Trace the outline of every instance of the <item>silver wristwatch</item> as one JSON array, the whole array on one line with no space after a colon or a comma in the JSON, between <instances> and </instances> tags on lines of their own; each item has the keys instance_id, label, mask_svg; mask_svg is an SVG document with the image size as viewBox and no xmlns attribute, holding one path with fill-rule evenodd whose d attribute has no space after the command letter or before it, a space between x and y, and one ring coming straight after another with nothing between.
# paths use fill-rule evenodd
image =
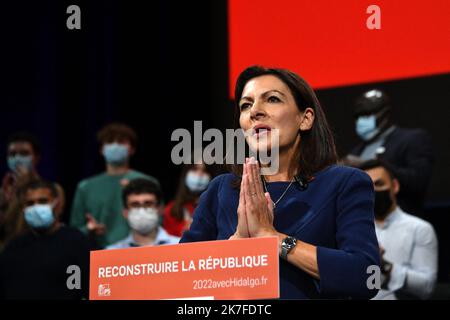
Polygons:
<instances>
[{"instance_id":1,"label":"silver wristwatch","mask_svg":"<svg viewBox=\"0 0 450 320\"><path fill-rule=\"evenodd\" d=\"M295 237L287 236L289 237L284 238L281 244L281 258L284 258L282 259L287 260L287 256L290 251L295 247L297 243L297 239L293 238Z\"/></svg>"}]
</instances>

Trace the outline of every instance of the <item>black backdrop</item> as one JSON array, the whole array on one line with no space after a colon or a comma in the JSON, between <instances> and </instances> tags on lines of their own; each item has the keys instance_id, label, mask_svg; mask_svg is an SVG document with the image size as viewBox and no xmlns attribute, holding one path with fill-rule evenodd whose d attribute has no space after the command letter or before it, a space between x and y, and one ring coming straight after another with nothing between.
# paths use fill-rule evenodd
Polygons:
<instances>
[{"instance_id":1,"label":"black backdrop","mask_svg":"<svg viewBox=\"0 0 450 320\"><path fill-rule=\"evenodd\" d=\"M106 123L116 120L123 121L136 129L140 139L137 153L132 162L134 167L157 177L162 182L167 200L173 195L180 168L171 163L170 154L173 144L170 140L172 131L178 128L193 128L193 120L203 120L203 127L222 127L232 116L232 109L227 99L227 82L226 1L156 1L148 2L108 0L86 1L63 1L59 0L25 1L18 0L2 4L1 32L3 41L1 53L1 97L0 140L3 146L9 132L22 129L35 132L42 142L43 151L40 171L44 177L59 181L67 190L69 205L77 181L103 170L103 163L95 137L97 130ZM81 30L67 30L66 25L66 7L75 3L81 7ZM3 160L0 165L0 172L6 171L6 164ZM5 158L5 146L0 151L1 160Z\"/></svg>"},{"instance_id":2,"label":"black backdrop","mask_svg":"<svg viewBox=\"0 0 450 320\"><path fill-rule=\"evenodd\" d=\"M8 134L21 128L35 132L42 142L43 154L40 170L44 177L60 182L66 190L69 204L78 180L104 170L95 136L96 131L105 123L115 120L124 121L136 129L140 138L138 152L131 163L135 168L155 176L161 181L167 200L173 196L180 168L171 163L170 152L174 144L170 140L172 130L182 127L192 129L194 120L203 120L204 129L211 127L223 129L231 126L233 109L228 97L227 9L226 0L197 1L155 0L151 1L97 0L93 1L39 0L4 1L1 6L0 95L0 159L5 159L5 141ZM374 87L384 89L391 95L395 109L394 118L400 126L425 128L432 134L436 150L437 160L428 199L433 216L441 234L440 241L448 241L447 232L450 196L450 159L448 123L450 116L450 74L436 76L323 90L319 90L318 94L336 134L339 152L343 156L356 142L351 114L351 102L357 94ZM66 7L74 3L81 7L82 30L67 30L66 25ZM0 173L6 170L5 161L0 161ZM448 271L448 256L445 261Z\"/></svg>"}]
</instances>

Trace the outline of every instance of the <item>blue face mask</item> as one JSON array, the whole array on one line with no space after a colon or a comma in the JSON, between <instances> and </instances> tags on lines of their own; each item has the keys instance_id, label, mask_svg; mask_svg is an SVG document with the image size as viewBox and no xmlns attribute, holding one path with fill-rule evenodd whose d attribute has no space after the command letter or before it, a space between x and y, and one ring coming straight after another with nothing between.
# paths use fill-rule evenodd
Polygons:
<instances>
[{"instance_id":1,"label":"blue face mask","mask_svg":"<svg viewBox=\"0 0 450 320\"><path fill-rule=\"evenodd\" d=\"M32 169L33 161L31 154L30 156L14 155L16 156L9 156L7 160L9 169L14 172L17 172L19 167L23 167L25 169L29 171Z\"/></svg>"},{"instance_id":2,"label":"blue face mask","mask_svg":"<svg viewBox=\"0 0 450 320\"><path fill-rule=\"evenodd\" d=\"M356 124L356 131L358 135L362 140L367 141L371 139L378 134L379 130L380 129L376 127L376 117L375 115L372 115L368 116L361 116L357 119Z\"/></svg>"},{"instance_id":3,"label":"blue face mask","mask_svg":"<svg viewBox=\"0 0 450 320\"><path fill-rule=\"evenodd\" d=\"M103 154L107 163L113 165L121 165L125 164L128 158L128 149L127 145L125 145L117 143L112 143L110 144L105 144L103 148Z\"/></svg>"},{"instance_id":4,"label":"blue face mask","mask_svg":"<svg viewBox=\"0 0 450 320\"><path fill-rule=\"evenodd\" d=\"M40 229L45 229L51 226L55 220L53 213L52 206L48 204L38 204L25 208L24 212L25 220L31 228Z\"/></svg>"},{"instance_id":5,"label":"blue face mask","mask_svg":"<svg viewBox=\"0 0 450 320\"><path fill-rule=\"evenodd\" d=\"M187 173L185 181L186 186L193 192L200 192L205 190L209 184L210 178L208 175L199 175L192 171Z\"/></svg>"}]
</instances>

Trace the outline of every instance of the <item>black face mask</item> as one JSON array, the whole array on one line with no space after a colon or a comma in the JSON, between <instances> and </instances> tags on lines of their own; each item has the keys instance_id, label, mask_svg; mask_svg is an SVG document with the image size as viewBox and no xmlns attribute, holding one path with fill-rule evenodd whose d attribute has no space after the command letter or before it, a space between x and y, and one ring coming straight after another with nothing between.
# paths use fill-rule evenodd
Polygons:
<instances>
[{"instance_id":1,"label":"black face mask","mask_svg":"<svg viewBox=\"0 0 450 320\"><path fill-rule=\"evenodd\" d=\"M375 196L374 213L376 218L384 218L387 214L393 203L390 194L390 190L388 189L389 190L379 191L375 191Z\"/></svg>"}]
</instances>

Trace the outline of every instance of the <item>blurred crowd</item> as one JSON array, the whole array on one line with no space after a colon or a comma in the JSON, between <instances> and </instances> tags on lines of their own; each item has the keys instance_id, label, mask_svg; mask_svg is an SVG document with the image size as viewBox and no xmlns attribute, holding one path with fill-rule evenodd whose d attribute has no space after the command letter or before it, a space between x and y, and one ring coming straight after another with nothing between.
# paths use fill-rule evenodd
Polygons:
<instances>
[{"instance_id":1,"label":"blurred crowd","mask_svg":"<svg viewBox=\"0 0 450 320\"><path fill-rule=\"evenodd\" d=\"M45 180L36 169L41 155L40 143L32 133L15 132L6 141L8 171L4 174L0 194L0 299L88 299L89 252L93 250L176 244L185 230L189 229L199 199L213 177L211 169L203 164L183 165L174 199L166 203L159 181L154 177L130 167L130 160L136 151L137 135L133 129L123 123L111 123L102 128L97 135L105 165L105 171L79 182L71 203L69 223L65 224L61 221L66 202L65 188L56 182ZM391 121L392 106L388 96L380 90L369 90L355 100L354 109L355 131L361 141L350 153L342 158L339 165L353 166L365 171L372 179L375 191L374 208L374 222L380 248L382 281L381 289L375 299L430 298L437 280L438 252L437 238L432 225L423 219L423 204L431 176L434 159L431 137L425 130L400 128ZM70 290L67 286L67 268L70 264L81 268L81 290Z\"/></svg>"}]
</instances>

